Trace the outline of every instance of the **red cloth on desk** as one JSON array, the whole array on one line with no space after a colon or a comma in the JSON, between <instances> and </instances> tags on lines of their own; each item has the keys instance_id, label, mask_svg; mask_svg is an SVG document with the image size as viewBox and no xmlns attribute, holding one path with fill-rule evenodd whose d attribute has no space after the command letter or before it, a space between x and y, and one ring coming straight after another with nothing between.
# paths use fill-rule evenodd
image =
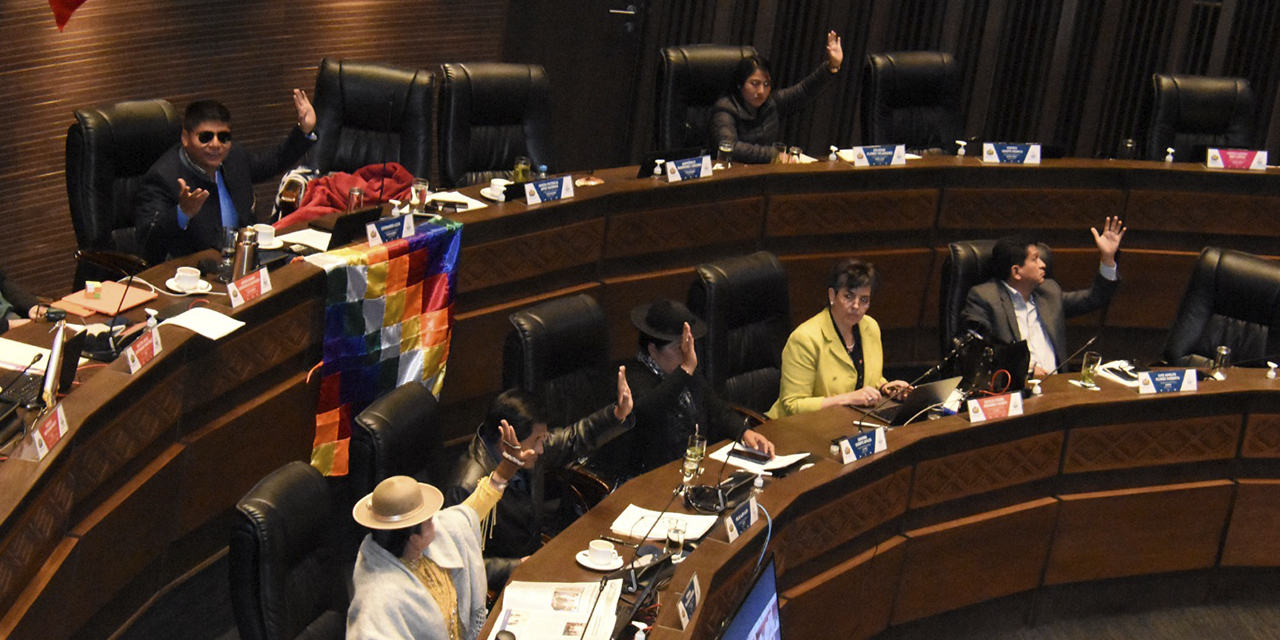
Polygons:
<instances>
[{"instance_id":1,"label":"red cloth on desk","mask_svg":"<svg viewBox=\"0 0 1280 640\"><path fill-rule=\"evenodd\" d=\"M369 165L357 170L354 174L336 172L309 181L302 201L297 210L272 225L277 229L304 223L327 214L346 209L348 192L351 188L358 187L364 190L364 201L366 205L378 204L391 199L403 200L409 197L414 176L398 163L388 162Z\"/></svg>"}]
</instances>

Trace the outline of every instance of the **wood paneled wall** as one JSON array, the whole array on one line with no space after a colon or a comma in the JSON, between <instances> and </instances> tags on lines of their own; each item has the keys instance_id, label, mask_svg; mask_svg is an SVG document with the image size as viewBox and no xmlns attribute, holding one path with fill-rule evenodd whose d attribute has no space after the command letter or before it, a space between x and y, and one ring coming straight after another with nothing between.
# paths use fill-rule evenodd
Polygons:
<instances>
[{"instance_id":1,"label":"wood paneled wall","mask_svg":"<svg viewBox=\"0 0 1280 640\"><path fill-rule=\"evenodd\" d=\"M327 57L383 62L413 68L432 68L448 61L499 61L507 0L273 0L269 2L213 0L87 0L60 34L45 0L18 0L0 3L0 141L0 200L5 206L4 252L0 252L0 267L33 292L60 296L70 291L75 245L64 184L64 138L78 107L138 99L165 98L182 110L190 100L208 97L223 100L232 110L237 141L251 146L274 145L297 118L288 93L293 86L312 90L320 59ZM273 184L258 189L259 214L269 214Z\"/></svg>"}]
</instances>

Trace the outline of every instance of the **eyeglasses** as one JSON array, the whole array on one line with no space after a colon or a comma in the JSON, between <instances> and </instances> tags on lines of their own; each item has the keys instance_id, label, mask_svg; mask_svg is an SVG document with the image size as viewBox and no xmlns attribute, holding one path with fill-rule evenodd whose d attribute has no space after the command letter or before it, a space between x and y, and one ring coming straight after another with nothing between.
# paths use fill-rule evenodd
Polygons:
<instances>
[{"instance_id":1,"label":"eyeglasses","mask_svg":"<svg viewBox=\"0 0 1280 640\"><path fill-rule=\"evenodd\" d=\"M209 131L203 131L197 134L198 141L202 144L209 144L214 138L216 136L219 142L226 144L231 140L232 136L230 131L221 131L217 132Z\"/></svg>"}]
</instances>

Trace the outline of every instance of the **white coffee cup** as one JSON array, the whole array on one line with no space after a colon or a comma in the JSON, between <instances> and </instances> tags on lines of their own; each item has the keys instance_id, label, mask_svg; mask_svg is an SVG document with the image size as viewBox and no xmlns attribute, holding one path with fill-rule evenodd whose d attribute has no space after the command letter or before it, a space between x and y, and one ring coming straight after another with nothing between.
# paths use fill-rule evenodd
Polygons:
<instances>
[{"instance_id":1,"label":"white coffee cup","mask_svg":"<svg viewBox=\"0 0 1280 640\"><path fill-rule=\"evenodd\" d=\"M506 200L504 195L506 186L512 184L512 181L502 178L494 178L490 180L489 191L493 198L500 201Z\"/></svg>"},{"instance_id":2,"label":"white coffee cup","mask_svg":"<svg viewBox=\"0 0 1280 640\"><path fill-rule=\"evenodd\" d=\"M174 282L178 288L184 291L191 291L198 288L200 280L200 273L199 269L192 267L179 267L174 278Z\"/></svg>"},{"instance_id":3,"label":"white coffee cup","mask_svg":"<svg viewBox=\"0 0 1280 640\"><path fill-rule=\"evenodd\" d=\"M256 224L252 226L257 232L257 239L259 246L270 245L274 244L275 240L274 229L271 225L265 224Z\"/></svg>"},{"instance_id":4,"label":"white coffee cup","mask_svg":"<svg viewBox=\"0 0 1280 640\"><path fill-rule=\"evenodd\" d=\"M592 541L589 545L588 557L592 564L599 566L606 566L616 561L618 555L613 544L604 540L598 539Z\"/></svg>"}]
</instances>

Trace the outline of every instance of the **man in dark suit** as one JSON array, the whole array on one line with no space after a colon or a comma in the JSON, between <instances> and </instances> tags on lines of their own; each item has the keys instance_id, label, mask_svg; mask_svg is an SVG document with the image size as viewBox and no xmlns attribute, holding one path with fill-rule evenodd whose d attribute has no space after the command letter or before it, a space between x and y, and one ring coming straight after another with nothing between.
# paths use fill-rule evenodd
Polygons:
<instances>
[{"instance_id":1,"label":"man in dark suit","mask_svg":"<svg viewBox=\"0 0 1280 640\"><path fill-rule=\"evenodd\" d=\"M299 122L284 142L271 153L252 153L232 142L229 110L217 101L204 100L191 103L185 111L180 142L158 159L143 178L136 197L135 220L138 246L142 257L154 264L166 259L221 246L224 228L240 228L256 223L253 185L283 172L299 160L315 138L312 132L316 123L316 113L304 91L294 89L293 98Z\"/></svg>"},{"instance_id":2,"label":"man in dark suit","mask_svg":"<svg viewBox=\"0 0 1280 640\"><path fill-rule=\"evenodd\" d=\"M1045 265L1034 240L1024 236L1005 237L997 241L992 253L993 273L997 274L991 281L975 286L969 291L962 319L965 325L976 327L989 338L1008 343L1026 339L1030 351L1033 377L1042 377L1057 368L1068 356L1066 340L1065 320L1103 307L1108 304L1118 284L1118 274L1115 260L1125 229L1119 217L1107 217L1101 234L1095 227L1091 230L1100 254L1100 268L1091 287L1086 290L1064 292L1058 283L1045 277Z\"/></svg>"}]
</instances>

